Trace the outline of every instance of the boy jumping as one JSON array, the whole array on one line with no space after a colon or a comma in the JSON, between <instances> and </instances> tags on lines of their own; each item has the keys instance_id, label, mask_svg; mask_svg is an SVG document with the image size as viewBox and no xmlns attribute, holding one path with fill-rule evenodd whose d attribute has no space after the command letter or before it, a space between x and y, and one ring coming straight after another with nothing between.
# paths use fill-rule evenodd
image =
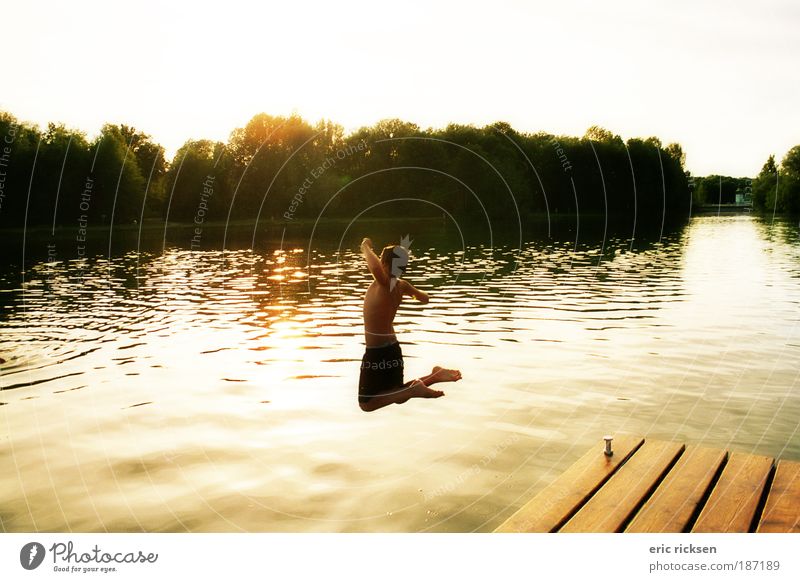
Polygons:
<instances>
[{"instance_id":1,"label":"boy jumping","mask_svg":"<svg viewBox=\"0 0 800 582\"><path fill-rule=\"evenodd\" d=\"M457 381L461 379L460 371L435 366L429 375L407 382L403 381L403 358L400 346L393 329L393 321L403 296L412 296L425 305L429 300L428 294L418 289L400 277L404 273L408 260L407 246L395 245L386 246L382 251L380 259L376 256L370 239L364 238L360 246L373 279L365 295L363 311L366 349L362 361L359 385L359 406L368 413L393 403L403 403L412 398L437 398L443 396L443 391L430 389L431 385L441 382Z\"/></svg>"}]
</instances>

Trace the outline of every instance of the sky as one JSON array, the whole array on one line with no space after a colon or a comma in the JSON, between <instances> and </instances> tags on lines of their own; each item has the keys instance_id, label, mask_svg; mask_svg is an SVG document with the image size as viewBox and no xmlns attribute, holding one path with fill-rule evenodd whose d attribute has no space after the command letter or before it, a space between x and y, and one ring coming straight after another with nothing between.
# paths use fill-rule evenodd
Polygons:
<instances>
[{"instance_id":1,"label":"sky","mask_svg":"<svg viewBox=\"0 0 800 582\"><path fill-rule=\"evenodd\" d=\"M385 118L401 118L426 128L462 122L481 126L501 119L521 131L581 136L591 124L604 127L625 138L656 135L665 143L679 141L687 155L687 168L695 175L755 176L771 153L779 159L800 139L800 4L795 1L578 1L403 1L245 2L230 0L212 2L0 0L1 27L0 109L41 126L52 120L95 135L104 122L125 123L148 133L172 153L188 139L224 139L259 111L281 116L295 112L312 122L325 118L342 124L348 132Z\"/></svg>"}]
</instances>

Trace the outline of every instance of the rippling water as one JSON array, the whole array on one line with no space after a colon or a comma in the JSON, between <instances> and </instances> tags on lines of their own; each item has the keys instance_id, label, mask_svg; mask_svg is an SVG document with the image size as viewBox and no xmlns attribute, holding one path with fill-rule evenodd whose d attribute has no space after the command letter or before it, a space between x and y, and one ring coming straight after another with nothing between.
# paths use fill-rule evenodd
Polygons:
<instances>
[{"instance_id":1,"label":"rippling water","mask_svg":"<svg viewBox=\"0 0 800 582\"><path fill-rule=\"evenodd\" d=\"M465 380L444 386L445 398L413 401L366 414L357 407L357 377L363 348L361 301L368 278L351 232L342 247L338 239L267 244L260 250L191 250L169 245L82 258L34 257L28 241L25 273L11 256L2 267L0 414L0 527L7 531L490 531L607 433L627 432L789 458L800 458L800 370L800 241L797 224L744 217L696 217L682 230L630 240L627 235L575 239L574 231L534 238L528 242L461 246L458 232L416 233L408 279L432 293L429 306L402 305L395 324L406 355L406 377L427 373L435 363L461 368Z\"/></svg>"}]
</instances>

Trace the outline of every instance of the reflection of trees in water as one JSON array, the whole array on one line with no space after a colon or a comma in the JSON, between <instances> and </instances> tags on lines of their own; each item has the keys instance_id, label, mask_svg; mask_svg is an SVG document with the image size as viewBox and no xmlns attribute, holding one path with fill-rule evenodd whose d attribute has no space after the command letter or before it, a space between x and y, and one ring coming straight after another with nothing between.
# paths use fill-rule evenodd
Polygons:
<instances>
[{"instance_id":1,"label":"reflection of trees in water","mask_svg":"<svg viewBox=\"0 0 800 582\"><path fill-rule=\"evenodd\" d=\"M796 219L780 216L773 218L769 216L755 216L753 222L760 234L765 240L772 241L779 241L791 245L797 245L800 241L800 227Z\"/></svg>"},{"instance_id":2,"label":"reflection of trees in water","mask_svg":"<svg viewBox=\"0 0 800 582\"><path fill-rule=\"evenodd\" d=\"M248 250L252 235L252 226L232 227L228 232L230 247L224 253L218 250L195 251L172 247L162 250L162 232L148 230L140 240L137 233L122 230L115 246L120 253L110 260L101 254L109 245L102 235L89 239L87 258L80 260L64 255L60 249L70 247L71 240L56 240L56 262L50 262L48 233L29 233L26 248L26 261L29 265L25 278L27 292L47 287L53 301L85 301L89 295L108 292L133 295L178 288L189 292L228 287L233 290L259 286L278 287L291 294L300 286L307 292L332 284L347 286L364 275L359 255L349 239L338 245L345 223L330 223L319 229L317 239L309 243L305 232L283 237L284 250L279 249L280 240L259 240L257 251ZM570 272L604 277L609 264L627 262L635 270L635 258L643 269L657 252L662 271L674 267L680 251L679 243L685 231L683 226L665 229L640 229L632 242L629 225L584 218L576 232L574 217L551 221L549 236L544 228L530 228L524 233L525 240L520 247L518 237L507 229L495 229L492 239L479 223L459 230L435 220L366 223L368 229L387 232L412 232L414 241L409 277L429 277L440 281L459 273L462 280L477 274L483 278L528 273L529 268L544 266L564 275ZM22 278L14 262L5 266L3 274L7 287L17 287ZM363 232L350 226L355 241ZM209 235L209 240L220 240L221 231ZM307 255L311 243L311 259Z\"/></svg>"}]
</instances>

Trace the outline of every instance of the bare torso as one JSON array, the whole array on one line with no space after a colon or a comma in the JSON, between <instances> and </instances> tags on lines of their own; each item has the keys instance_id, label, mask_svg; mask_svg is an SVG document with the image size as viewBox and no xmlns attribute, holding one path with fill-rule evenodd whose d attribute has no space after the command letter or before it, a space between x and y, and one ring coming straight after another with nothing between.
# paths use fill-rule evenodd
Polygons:
<instances>
[{"instance_id":1,"label":"bare torso","mask_svg":"<svg viewBox=\"0 0 800 582\"><path fill-rule=\"evenodd\" d=\"M397 340L393 327L393 321L402 298L402 294L400 290L401 284L395 285L393 291L374 280L368 288L365 295L363 310L366 346L380 346Z\"/></svg>"}]
</instances>

